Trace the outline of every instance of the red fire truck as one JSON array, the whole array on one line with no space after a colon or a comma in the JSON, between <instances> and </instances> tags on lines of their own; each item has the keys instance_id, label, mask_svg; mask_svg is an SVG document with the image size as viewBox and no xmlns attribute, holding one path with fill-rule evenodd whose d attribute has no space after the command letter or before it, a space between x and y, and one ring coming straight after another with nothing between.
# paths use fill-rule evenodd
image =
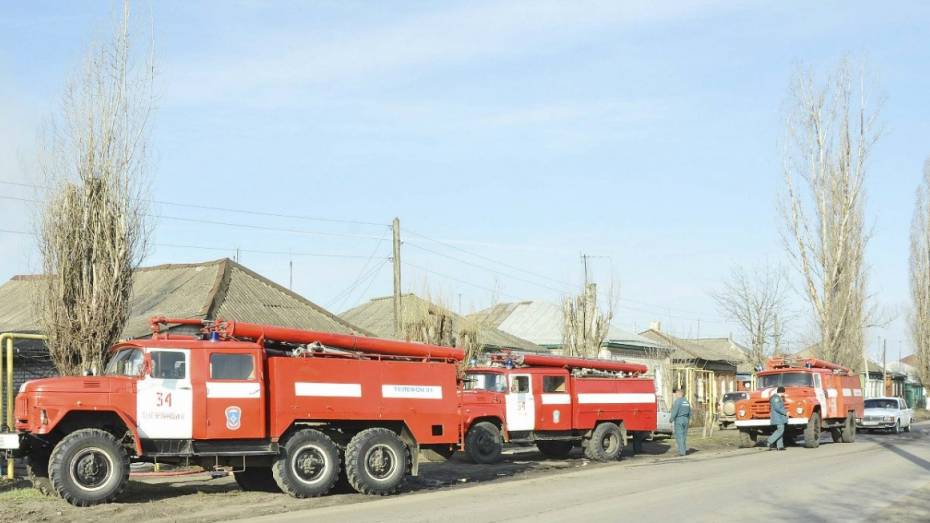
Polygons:
<instances>
[{"instance_id":1,"label":"red fire truck","mask_svg":"<svg viewBox=\"0 0 930 523\"><path fill-rule=\"evenodd\" d=\"M233 467L237 482L245 489L277 488L299 498L327 494L343 471L348 483L359 492L382 495L394 492L408 473L416 474L421 450L447 455L460 445L459 383L455 361L462 360L462 352L452 348L235 322L211 322L154 318L152 339L128 341L115 345L105 372L100 376L48 378L25 383L15 401L15 434L0 435L0 450L7 449L26 457L31 476L39 489L56 493L72 504L85 506L113 500L126 487L130 461L202 465L206 468ZM162 333L163 325L187 326L203 332L195 336Z\"/></svg>"},{"instance_id":2,"label":"red fire truck","mask_svg":"<svg viewBox=\"0 0 930 523\"><path fill-rule=\"evenodd\" d=\"M808 448L818 448L821 431L829 431L834 442L850 443L855 441L856 429L855 420L863 416L864 402L859 378L847 368L830 362L812 358L800 359L772 358L767 362L766 369L757 374L757 390L750 393L750 397L736 404L736 426L740 432L741 446L750 447L755 445L759 436L771 433L775 428L770 422L770 399L780 386L785 388L785 407L789 417L786 429L786 441L803 433L804 446Z\"/></svg>"},{"instance_id":3,"label":"red fire truck","mask_svg":"<svg viewBox=\"0 0 930 523\"><path fill-rule=\"evenodd\" d=\"M656 429L656 397L653 379L638 377L647 371L646 366L617 361L538 355L514 355L505 353L492 356L493 366L468 369L462 400L464 423L466 429L465 452L475 463L493 463L500 459L503 442L535 444L544 455L564 459L575 446L581 446L589 459L601 461L616 460L630 437L636 446L648 434Z\"/></svg>"}]
</instances>

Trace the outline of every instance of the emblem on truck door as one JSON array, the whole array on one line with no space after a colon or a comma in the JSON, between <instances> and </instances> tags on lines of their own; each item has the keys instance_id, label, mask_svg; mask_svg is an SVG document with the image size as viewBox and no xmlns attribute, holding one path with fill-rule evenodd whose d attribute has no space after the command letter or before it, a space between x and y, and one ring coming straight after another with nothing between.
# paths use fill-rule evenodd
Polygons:
<instances>
[{"instance_id":1,"label":"emblem on truck door","mask_svg":"<svg viewBox=\"0 0 930 523\"><path fill-rule=\"evenodd\" d=\"M241 425L241 409L236 406L231 406L225 409L226 425L227 430L238 430Z\"/></svg>"}]
</instances>

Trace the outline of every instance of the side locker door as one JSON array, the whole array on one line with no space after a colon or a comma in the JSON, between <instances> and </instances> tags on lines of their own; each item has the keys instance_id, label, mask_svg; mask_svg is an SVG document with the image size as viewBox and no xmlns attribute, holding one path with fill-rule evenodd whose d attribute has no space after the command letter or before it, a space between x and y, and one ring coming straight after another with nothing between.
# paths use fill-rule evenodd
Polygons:
<instances>
[{"instance_id":1,"label":"side locker door","mask_svg":"<svg viewBox=\"0 0 930 523\"><path fill-rule=\"evenodd\" d=\"M175 349L145 348L146 356L151 366L145 377L137 382L137 412L140 437L144 439L191 439L193 423L192 400L193 396L190 373L190 349Z\"/></svg>"},{"instance_id":2,"label":"side locker door","mask_svg":"<svg viewBox=\"0 0 930 523\"><path fill-rule=\"evenodd\" d=\"M506 397L507 432L522 431L533 431L535 426L535 405L532 390L532 374L510 374L509 379L509 391Z\"/></svg>"},{"instance_id":3,"label":"side locker door","mask_svg":"<svg viewBox=\"0 0 930 523\"><path fill-rule=\"evenodd\" d=\"M541 375L542 389L537 406L537 417L536 430L559 431L571 429L571 398L567 376L564 371L561 373L557 372Z\"/></svg>"},{"instance_id":4,"label":"side locker door","mask_svg":"<svg viewBox=\"0 0 930 523\"><path fill-rule=\"evenodd\" d=\"M254 351L218 350L208 352L208 375L206 383L206 434L208 439L256 439L265 437L264 402L260 361Z\"/></svg>"}]
</instances>

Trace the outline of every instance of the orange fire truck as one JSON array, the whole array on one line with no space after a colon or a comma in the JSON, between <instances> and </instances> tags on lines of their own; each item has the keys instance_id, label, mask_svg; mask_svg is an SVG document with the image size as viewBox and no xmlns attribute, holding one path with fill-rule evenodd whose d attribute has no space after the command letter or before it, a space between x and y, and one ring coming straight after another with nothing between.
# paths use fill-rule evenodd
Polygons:
<instances>
[{"instance_id":1,"label":"orange fire truck","mask_svg":"<svg viewBox=\"0 0 930 523\"><path fill-rule=\"evenodd\" d=\"M770 434L775 428L770 422L770 399L780 386L785 388L785 407L789 417L786 429L786 440L792 440L803 432L804 446L808 448L818 448L821 431L829 431L834 442L852 443L855 439L856 431L855 421L863 415L863 395L859 378L845 367L814 358L798 359L772 358L767 362L766 369L758 373L756 390L750 393L750 398L736 403L736 425L740 433L740 444L744 447L755 446L759 435Z\"/></svg>"},{"instance_id":2,"label":"orange fire truck","mask_svg":"<svg viewBox=\"0 0 930 523\"><path fill-rule=\"evenodd\" d=\"M491 356L493 366L468 369L462 400L466 431L465 452L475 463L493 463L500 459L503 442L533 444L546 456L565 458L575 446L581 446L589 459L600 461L616 460L630 436L636 447L646 434L655 431L657 414L655 389L653 379L638 377L648 369L643 365L614 361L552 356L499 354Z\"/></svg>"}]
</instances>

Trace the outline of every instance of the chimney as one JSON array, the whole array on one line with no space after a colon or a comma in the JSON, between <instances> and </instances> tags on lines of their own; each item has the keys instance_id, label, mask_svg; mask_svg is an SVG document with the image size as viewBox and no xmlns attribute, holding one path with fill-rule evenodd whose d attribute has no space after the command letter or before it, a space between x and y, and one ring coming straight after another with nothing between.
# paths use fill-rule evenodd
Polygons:
<instances>
[{"instance_id":1,"label":"chimney","mask_svg":"<svg viewBox=\"0 0 930 523\"><path fill-rule=\"evenodd\" d=\"M661 321L654 321L650 323L650 329L659 332L661 332Z\"/></svg>"}]
</instances>

